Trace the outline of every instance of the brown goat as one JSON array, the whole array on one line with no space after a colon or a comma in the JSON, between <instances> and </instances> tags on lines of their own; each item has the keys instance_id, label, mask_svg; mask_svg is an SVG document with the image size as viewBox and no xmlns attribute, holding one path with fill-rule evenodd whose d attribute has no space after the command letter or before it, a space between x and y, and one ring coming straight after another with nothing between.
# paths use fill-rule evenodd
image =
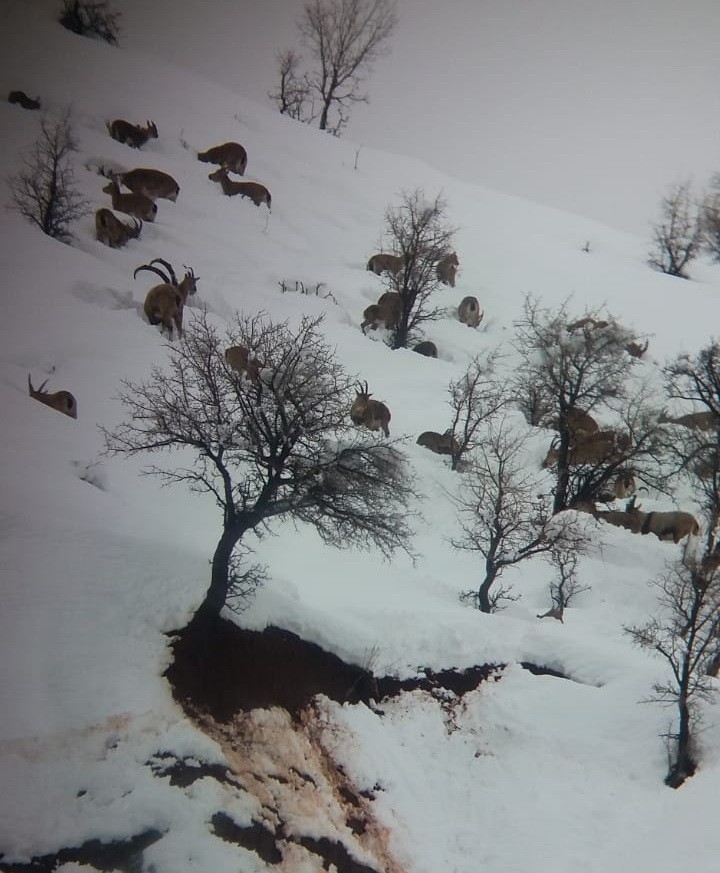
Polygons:
<instances>
[{"instance_id":1,"label":"brown goat","mask_svg":"<svg viewBox=\"0 0 720 873\"><path fill-rule=\"evenodd\" d=\"M599 427L595 419L588 413L578 408L574 407L566 412L565 417L566 425L568 430L571 434L574 441L590 436L598 432ZM555 418L550 422L550 426L555 430L560 430L560 424L559 419Z\"/></svg>"},{"instance_id":2,"label":"brown goat","mask_svg":"<svg viewBox=\"0 0 720 873\"><path fill-rule=\"evenodd\" d=\"M367 264L366 269L373 272L377 275L381 275L382 273L386 272L392 275L396 275L401 272L405 265L405 257L402 255L396 255L384 253L380 253L372 255Z\"/></svg>"},{"instance_id":3,"label":"brown goat","mask_svg":"<svg viewBox=\"0 0 720 873\"><path fill-rule=\"evenodd\" d=\"M617 456L628 449L631 443L629 435L609 430L595 433L570 446L568 452L568 464L575 466L607 461ZM553 445L548 452L542 464L543 469L557 465L559 457L559 449Z\"/></svg>"},{"instance_id":4,"label":"brown goat","mask_svg":"<svg viewBox=\"0 0 720 873\"><path fill-rule=\"evenodd\" d=\"M413 347L413 351L425 356L436 358L438 357L438 350L436 345L430 341L422 341Z\"/></svg>"},{"instance_id":5,"label":"brown goat","mask_svg":"<svg viewBox=\"0 0 720 873\"><path fill-rule=\"evenodd\" d=\"M108 177L117 181L135 193L144 195L154 201L161 198L176 202L180 189L175 179L168 174L158 170L145 168L137 168L128 172L116 173L108 172Z\"/></svg>"},{"instance_id":6,"label":"brown goat","mask_svg":"<svg viewBox=\"0 0 720 873\"><path fill-rule=\"evenodd\" d=\"M457 254L454 251L444 256L436 265L436 270L437 278L444 284L455 287L456 273L459 262Z\"/></svg>"},{"instance_id":7,"label":"brown goat","mask_svg":"<svg viewBox=\"0 0 720 873\"><path fill-rule=\"evenodd\" d=\"M148 222L154 222L157 212L157 206L152 200L143 194L129 193L122 193L116 181L112 180L101 190L111 196L113 209L135 217Z\"/></svg>"},{"instance_id":8,"label":"brown goat","mask_svg":"<svg viewBox=\"0 0 720 873\"><path fill-rule=\"evenodd\" d=\"M244 147L240 144L236 142L226 142L226 143L212 147L204 152L197 153L197 159L202 162L217 164L229 171L234 172L239 175L244 175L247 164L247 153Z\"/></svg>"},{"instance_id":9,"label":"brown goat","mask_svg":"<svg viewBox=\"0 0 720 873\"><path fill-rule=\"evenodd\" d=\"M50 407L74 419L77 419L77 402L73 395L68 391L62 390L51 393L43 390L47 383L47 379L36 389L32 386L30 374L28 374L28 386L29 396Z\"/></svg>"},{"instance_id":10,"label":"brown goat","mask_svg":"<svg viewBox=\"0 0 720 873\"><path fill-rule=\"evenodd\" d=\"M389 423L391 419L391 414L389 409L383 402L372 399L368 389L368 382L363 385L358 384L356 391L356 397L351 406L350 414L351 419L355 425L362 425L371 430L377 430L382 429L385 436L389 438Z\"/></svg>"},{"instance_id":11,"label":"brown goat","mask_svg":"<svg viewBox=\"0 0 720 873\"><path fill-rule=\"evenodd\" d=\"M161 332L164 327L172 340L173 326L177 331L178 336L182 336L183 311L188 297L197 292L197 284L200 278L194 274L194 270L190 267L186 267L186 274L178 284L172 265L162 259L156 258L148 264L137 267L133 274L135 279L138 271L145 270L156 273L164 282L151 288L147 293L144 303L144 312L150 324L155 325L161 324ZM168 271L168 276L153 264L160 262Z\"/></svg>"},{"instance_id":12,"label":"brown goat","mask_svg":"<svg viewBox=\"0 0 720 873\"><path fill-rule=\"evenodd\" d=\"M714 411L702 411L700 412L689 413L675 418L666 416L664 412L660 416L659 422L679 425L689 429L695 429L703 431L710 431L716 429L720 426L720 419Z\"/></svg>"},{"instance_id":13,"label":"brown goat","mask_svg":"<svg viewBox=\"0 0 720 873\"><path fill-rule=\"evenodd\" d=\"M637 487L636 478L633 472L629 470L623 470L618 472L614 484L614 495L616 499L627 499L636 493Z\"/></svg>"},{"instance_id":14,"label":"brown goat","mask_svg":"<svg viewBox=\"0 0 720 873\"><path fill-rule=\"evenodd\" d=\"M609 326L609 322L604 320L599 320L589 316L587 316L567 325L567 329L570 333L580 329L595 329L600 330Z\"/></svg>"},{"instance_id":15,"label":"brown goat","mask_svg":"<svg viewBox=\"0 0 720 873\"><path fill-rule=\"evenodd\" d=\"M458 308L458 317L461 322L472 327L477 328L482 320L484 313L480 308L478 299L473 296L466 296L461 302Z\"/></svg>"},{"instance_id":16,"label":"brown goat","mask_svg":"<svg viewBox=\"0 0 720 873\"><path fill-rule=\"evenodd\" d=\"M30 98L26 93L20 90L12 90L8 96L8 102L12 104L19 104L23 109L30 110L37 110L41 106L39 97L35 99Z\"/></svg>"},{"instance_id":17,"label":"brown goat","mask_svg":"<svg viewBox=\"0 0 720 873\"><path fill-rule=\"evenodd\" d=\"M158 138L158 133L156 125L147 119L145 127L133 124L122 119L116 119L111 122L106 122L106 126L111 137L118 142L129 145L130 147L139 149L151 138Z\"/></svg>"},{"instance_id":18,"label":"brown goat","mask_svg":"<svg viewBox=\"0 0 720 873\"><path fill-rule=\"evenodd\" d=\"M264 365L259 359L255 357L254 352L242 345L237 345L226 348L224 355L225 359L228 365L242 375L246 376L251 382L258 383L260 380L260 375Z\"/></svg>"},{"instance_id":19,"label":"brown goat","mask_svg":"<svg viewBox=\"0 0 720 873\"><path fill-rule=\"evenodd\" d=\"M263 203L267 204L268 210L271 211L271 195L268 189L262 184L255 182L237 181L231 180L225 167L221 167L208 176L209 179L220 183L223 193L227 196L241 195L241 198L249 197L258 208Z\"/></svg>"},{"instance_id":20,"label":"brown goat","mask_svg":"<svg viewBox=\"0 0 720 873\"><path fill-rule=\"evenodd\" d=\"M460 456L461 448L457 441L453 436L452 429L448 429L443 435L433 431L427 431L422 433L416 441L417 444L427 448L437 454L455 456Z\"/></svg>"},{"instance_id":21,"label":"brown goat","mask_svg":"<svg viewBox=\"0 0 720 873\"><path fill-rule=\"evenodd\" d=\"M646 339L644 346L640 345L638 342L632 341L625 346L625 349L631 357L642 358L648 349L649 345L649 339Z\"/></svg>"},{"instance_id":22,"label":"brown goat","mask_svg":"<svg viewBox=\"0 0 720 873\"><path fill-rule=\"evenodd\" d=\"M375 331L381 324L387 329L393 330L398 326L402 313L402 299L400 293L391 291L383 293L376 304L372 304L364 310L361 329L364 334L368 326Z\"/></svg>"},{"instance_id":23,"label":"brown goat","mask_svg":"<svg viewBox=\"0 0 720 873\"><path fill-rule=\"evenodd\" d=\"M640 529L641 534L653 533L661 540L671 540L676 544L686 536L700 534L700 527L695 517L688 512L678 511L641 513L638 508L633 511L643 516L642 525Z\"/></svg>"},{"instance_id":24,"label":"brown goat","mask_svg":"<svg viewBox=\"0 0 720 873\"><path fill-rule=\"evenodd\" d=\"M133 218L134 226L128 225L118 219L109 209L101 208L95 212L95 227L97 240L112 248L121 248L131 239L139 238L143 222Z\"/></svg>"}]
</instances>

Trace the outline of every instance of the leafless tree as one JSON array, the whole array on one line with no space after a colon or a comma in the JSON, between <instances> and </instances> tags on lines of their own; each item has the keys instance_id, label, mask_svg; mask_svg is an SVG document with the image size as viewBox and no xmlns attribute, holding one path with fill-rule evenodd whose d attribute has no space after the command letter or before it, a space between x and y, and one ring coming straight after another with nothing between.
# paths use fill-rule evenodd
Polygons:
<instances>
[{"instance_id":1,"label":"leafless tree","mask_svg":"<svg viewBox=\"0 0 720 873\"><path fill-rule=\"evenodd\" d=\"M392 335L392 349L405 348L418 337L420 324L439 318L443 311L431 307L431 297L441 286L436 269L437 262L451 249L455 228L446 223L447 204L440 194L428 203L422 190L417 189L411 192L402 192L400 206L389 207L385 216L385 230L390 249L402 258L404 266L399 273L385 277L387 289L399 293L402 305L399 322Z\"/></svg>"},{"instance_id":2,"label":"leafless tree","mask_svg":"<svg viewBox=\"0 0 720 873\"><path fill-rule=\"evenodd\" d=\"M99 38L113 45L118 44L120 13L112 9L106 0L64 0L63 6L59 20L63 27L79 35Z\"/></svg>"},{"instance_id":3,"label":"leafless tree","mask_svg":"<svg viewBox=\"0 0 720 873\"><path fill-rule=\"evenodd\" d=\"M705 245L716 261L720 261L720 174L715 174L712 178L708 192L703 201L702 217Z\"/></svg>"},{"instance_id":4,"label":"leafless tree","mask_svg":"<svg viewBox=\"0 0 720 873\"><path fill-rule=\"evenodd\" d=\"M678 715L677 729L667 734L669 758L665 784L676 789L697 771L698 753L695 740L699 718L699 703L715 697L717 693L710 678L713 664L717 664L720 653L720 574L705 572L700 564L686 558L669 567L665 574L652 582L660 592L658 607L660 613L642 626L628 627L627 631L639 646L658 652L670 667L668 680L654 684L652 700L663 704L676 706Z\"/></svg>"},{"instance_id":5,"label":"leafless tree","mask_svg":"<svg viewBox=\"0 0 720 873\"><path fill-rule=\"evenodd\" d=\"M169 369L153 368L149 379L139 383L125 382L120 398L129 417L112 430L104 430L108 451L124 456L190 449L193 460L191 464L154 466L147 471L170 483L180 483L197 492L210 494L223 513L222 533L213 556L210 585L190 627L203 632L218 617L237 579L230 574L233 556L246 534L263 529L281 515L311 525L328 544L374 548L387 557L397 549L409 550L409 500L417 496L403 456L395 446L350 423L349 410L354 395L353 382L343 371L319 331L321 318L304 318L295 331L285 323L273 323L261 316L236 318L223 339L202 313L186 328L183 343L168 345ZM223 347L243 344L257 364L250 375L235 370L224 360Z\"/></svg>"},{"instance_id":6,"label":"leafless tree","mask_svg":"<svg viewBox=\"0 0 720 873\"><path fill-rule=\"evenodd\" d=\"M573 546L560 542L547 554L547 560L556 571L556 576L549 585L549 590L552 606L546 613L536 616L540 618L551 617L563 622L564 611L573 599L582 592L589 590L590 586L584 585L578 580L577 567L580 556Z\"/></svg>"},{"instance_id":7,"label":"leafless tree","mask_svg":"<svg viewBox=\"0 0 720 873\"><path fill-rule=\"evenodd\" d=\"M547 555L561 547L580 553L586 549L589 541L583 523L574 512L553 515L551 503L541 493L537 477L528 471L524 440L505 420L496 425L488 424L487 431L476 452L472 469L464 480L463 490L457 499L462 535L451 542L455 548L478 552L484 560L483 578L478 588L461 595L462 599L471 600L482 612L494 612L502 601L514 599L507 587L493 588L506 569L537 556Z\"/></svg>"},{"instance_id":8,"label":"leafless tree","mask_svg":"<svg viewBox=\"0 0 720 873\"><path fill-rule=\"evenodd\" d=\"M301 56L291 48L280 53L277 58L280 80L277 90L268 93L268 97L275 102L279 109L281 114L286 114L295 120L308 121L308 109L307 104L310 94L310 87L306 79L300 72Z\"/></svg>"},{"instance_id":9,"label":"leafless tree","mask_svg":"<svg viewBox=\"0 0 720 873\"><path fill-rule=\"evenodd\" d=\"M309 120L319 120L319 128L339 136L349 119L349 111L354 103L369 101L363 90L363 82L376 60L387 52L387 42L397 25L396 0L310 0L304 7L298 26L303 41L308 49L313 62L312 69L302 77L318 107Z\"/></svg>"},{"instance_id":10,"label":"leafless tree","mask_svg":"<svg viewBox=\"0 0 720 873\"><path fill-rule=\"evenodd\" d=\"M500 353L493 351L482 356L478 355L471 360L465 373L456 380L451 381L448 388L452 413L452 421L450 429L454 442L455 448L451 455L452 469L457 470L462 458L478 446L481 426L492 418L509 403L509 397L495 374L495 367Z\"/></svg>"},{"instance_id":11,"label":"leafless tree","mask_svg":"<svg viewBox=\"0 0 720 873\"><path fill-rule=\"evenodd\" d=\"M567 301L556 313L541 308L538 301L528 296L524 305L524 314L517 324L515 344L522 362L511 389L515 399L530 424L552 428L556 433L553 442L557 454L554 511L558 512L579 500L595 500L599 494L612 490L612 484L620 470L633 469L638 477L656 487L663 487L661 468L664 433L659 422L660 410L643 397L645 390L631 391L629 377L639 361L625 351L627 344L637 338L608 315L602 316L597 312L586 313L582 319L570 319ZM571 464L573 450L579 441L572 424L574 415L579 412L598 414L604 410L620 419L624 427L616 429L623 436L613 452L596 461Z\"/></svg>"},{"instance_id":12,"label":"leafless tree","mask_svg":"<svg viewBox=\"0 0 720 873\"><path fill-rule=\"evenodd\" d=\"M71 112L67 112L57 120L45 115L40 122L41 134L23 160L23 168L16 174L8 178L12 201L11 208L15 209L49 236L66 243L73 239L69 229L72 223L90 212L90 204L75 187L75 179L71 155L79 150L73 129Z\"/></svg>"},{"instance_id":13,"label":"leafless tree","mask_svg":"<svg viewBox=\"0 0 720 873\"><path fill-rule=\"evenodd\" d=\"M660 208L661 214L660 219L653 229L653 246L649 255L649 263L657 269L669 275L687 278L685 270L688 264L699 255L705 238L703 224L704 206L695 199L689 181L673 185L667 195L662 199Z\"/></svg>"}]
</instances>

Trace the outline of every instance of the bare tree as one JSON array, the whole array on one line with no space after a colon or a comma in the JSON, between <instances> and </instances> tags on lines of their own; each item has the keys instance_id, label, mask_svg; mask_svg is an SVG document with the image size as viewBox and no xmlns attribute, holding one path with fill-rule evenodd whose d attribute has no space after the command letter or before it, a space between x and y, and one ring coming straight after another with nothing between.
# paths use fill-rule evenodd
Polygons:
<instances>
[{"instance_id":1,"label":"bare tree","mask_svg":"<svg viewBox=\"0 0 720 873\"><path fill-rule=\"evenodd\" d=\"M563 622L564 611L573 599L579 594L590 589L590 586L584 585L578 580L577 567L580 556L571 543L569 545L559 541L548 554L547 560L556 571L556 577L550 582L549 589L552 605L550 610L536 617L541 618L551 617Z\"/></svg>"},{"instance_id":2,"label":"bare tree","mask_svg":"<svg viewBox=\"0 0 720 873\"><path fill-rule=\"evenodd\" d=\"M295 120L304 121L308 120L306 105L310 94L310 87L306 79L300 72L301 56L291 48L280 53L277 57L280 81L277 90L268 93L268 97L275 102L279 109L281 114L286 114Z\"/></svg>"},{"instance_id":3,"label":"bare tree","mask_svg":"<svg viewBox=\"0 0 720 873\"><path fill-rule=\"evenodd\" d=\"M90 212L90 204L75 188L74 170L71 161L71 155L79 150L73 129L71 112L67 112L57 120L44 115L41 120L41 133L28 154L23 160L23 169L8 178L12 199L12 208L18 211L46 234L63 242L69 242L72 238L69 228L71 223Z\"/></svg>"},{"instance_id":4,"label":"bare tree","mask_svg":"<svg viewBox=\"0 0 720 873\"><path fill-rule=\"evenodd\" d=\"M183 343L169 345L169 369L153 368L150 378L140 383L125 382L120 398L128 414L127 420L105 434L108 451L127 456L190 449L194 460L186 466L162 465L147 470L169 483L181 483L198 492L210 494L223 513L222 533L213 556L210 586L191 624L193 629L204 630L220 613L236 580L230 574L233 555L247 533L263 529L280 515L310 524L328 544L374 548L387 557L397 549L409 550L409 502L416 494L404 458L393 445L351 425L349 417L353 381L345 374L319 332L320 318L304 318L297 330L259 317L237 317L223 341L204 313L186 328ZM224 345L244 345L255 365L245 374L233 369L223 357Z\"/></svg>"},{"instance_id":5,"label":"bare tree","mask_svg":"<svg viewBox=\"0 0 720 873\"><path fill-rule=\"evenodd\" d=\"M644 481L662 488L660 464L664 442L664 432L659 422L660 411L644 398L644 389L631 393L628 379L638 360L626 352L626 346L636 338L632 332L623 328L610 316L601 317L598 312L586 313L582 319L570 320L567 302L555 313L542 309L537 300L529 297L525 300L523 318L518 322L515 343L522 362L512 387L514 398L530 424L552 428L557 433L553 441L557 472L553 511L558 512L579 500L595 500L602 492L612 491L612 483L620 471L630 468ZM577 461L575 450L581 441L573 424L578 413L597 414L604 410L620 420L625 428L617 430L617 441L611 450L594 460Z\"/></svg>"},{"instance_id":6,"label":"bare tree","mask_svg":"<svg viewBox=\"0 0 720 873\"><path fill-rule=\"evenodd\" d=\"M669 192L661 201L661 216L659 222L653 227L653 247L649 255L649 262L652 266L669 275L687 278L685 269L690 262L699 255L704 241L704 229L703 224L704 206L695 199L690 182L686 181L672 186Z\"/></svg>"},{"instance_id":7,"label":"bare tree","mask_svg":"<svg viewBox=\"0 0 720 873\"><path fill-rule=\"evenodd\" d=\"M509 398L502 385L495 375L495 368L499 353L492 351L483 356L476 356L471 360L465 373L456 380L451 381L448 388L452 413L452 423L450 429L453 438L452 469L457 470L463 456L471 452L478 446L481 426L490 420L509 402Z\"/></svg>"},{"instance_id":8,"label":"bare tree","mask_svg":"<svg viewBox=\"0 0 720 873\"><path fill-rule=\"evenodd\" d=\"M578 552L584 551L588 543L583 522L573 513L553 514L549 501L541 495L538 478L528 471L527 458L523 456L525 440L503 420L498 426L488 425L486 436L479 446L472 469L466 478L461 496L457 498L462 535L451 542L456 548L478 552L484 560L484 575L478 588L461 595L462 599L472 600L482 612L494 612L503 600L515 599L507 587L493 588L506 569L537 556L547 555L561 547Z\"/></svg>"},{"instance_id":9,"label":"bare tree","mask_svg":"<svg viewBox=\"0 0 720 873\"><path fill-rule=\"evenodd\" d=\"M385 216L386 235L393 251L402 258L403 267L398 274L386 276L385 280L388 290L399 293L401 300L401 315L392 336L392 349L405 348L418 337L418 329L422 323L440 318L442 310L431 307L431 297L441 286L436 269L438 261L451 249L455 228L446 223L447 204L439 194L432 202L426 201L423 190L417 189L411 192L402 192L400 205L394 208L389 206Z\"/></svg>"},{"instance_id":10,"label":"bare tree","mask_svg":"<svg viewBox=\"0 0 720 873\"><path fill-rule=\"evenodd\" d=\"M705 245L716 261L720 261L720 174L715 174L712 178L708 192L703 201L702 217Z\"/></svg>"},{"instance_id":11,"label":"bare tree","mask_svg":"<svg viewBox=\"0 0 720 873\"><path fill-rule=\"evenodd\" d=\"M310 92L317 100L319 107L310 120L319 119L319 128L339 136L349 119L349 111L354 103L369 101L362 89L363 80L371 70L375 61L387 52L387 42L397 25L396 0L310 0L304 7L298 26L303 41L309 51L315 66L303 77Z\"/></svg>"},{"instance_id":12,"label":"bare tree","mask_svg":"<svg viewBox=\"0 0 720 873\"><path fill-rule=\"evenodd\" d=\"M698 757L695 739L699 717L699 703L717 695L711 679L713 663L717 663L720 652L720 574L704 572L702 566L687 558L669 567L665 574L652 582L660 590L659 606L660 614L652 618L643 626L634 626L626 629L638 646L658 652L670 667L668 680L653 685L653 701L677 707L677 729L668 733L668 770L664 783L676 789L697 771Z\"/></svg>"},{"instance_id":13,"label":"bare tree","mask_svg":"<svg viewBox=\"0 0 720 873\"><path fill-rule=\"evenodd\" d=\"M118 45L119 25L120 13L112 9L106 0L64 0L59 21L63 27L79 35L99 38L113 45Z\"/></svg>"}]
</instances>

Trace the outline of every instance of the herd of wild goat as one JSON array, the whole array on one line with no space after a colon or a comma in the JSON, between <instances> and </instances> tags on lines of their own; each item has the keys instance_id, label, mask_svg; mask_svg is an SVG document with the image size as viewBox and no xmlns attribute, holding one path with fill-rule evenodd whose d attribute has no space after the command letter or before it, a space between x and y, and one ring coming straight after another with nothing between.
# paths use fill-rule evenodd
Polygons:
<instances>
[{"instance_id":1,"label":"herd of wild goat","mask_svg":"<svg viewBox=\"0 0 720 873\"><path fill-rule=\"evenodd\" d=\"M158 199L176 200L181 188L171 175L154 169L139 168L126 172L99 169L109 182L102 191L110 196L112 209L130 216L132 225L119 220L109 208L101 207L95 213L96 240L116 249L139 237L143 223L156 220ZM599 509L595 500L576 500L571 508L589 513L598 519L640 534L654 533L658 538L675 542L700 531L696 518L688 512L642 512L635 504L637 485L633 470L620 468L617 473L611 493L599 495L599 501L628 500L625 510ZM169 337L182 336L183 311L189 296L196 293L199 278L189 266L179 282L171 264L159 257L134 269L134 279L142 270L156 274L162 281L148 289L142 309L149 323L167 331ZM567 467L610 463L628 449L629 435L601 429L589 412L572 408L564 421L570 437L567 453ZM232 180L229 173L244 176L247 165L247 152L239 142L226 142L196 154L199 161L218 165L208 178L219 183L224 195L247 197L257 206L264 204L271 210L271 192L258 182ZM373 399L366 382L358 385L349 415L354 424L389 435L390 411L385 403ZM396 329L401 321L403 301L399 291L387 291L363 311L361 330ZM118 119L105 123L112 139L138 150L150 139L158 137L157 126L149 119L144 126ZM227 364L254 384L260 382L263 365L245 346L233 346L224 351ZM35 389L28 374L29 396L71 417L77 418L77 401L69 391L44 391L47 380ZM463 450L450 429L443 434L428 430L419 436L416 443L436 453L453 457L454 466ZM370 257L366 269L377 275L398 276L407 264L403 256L379 252ZM720 423L712 412L700 412L673 418L661 417L662 422L700 430L719 429ZM454 288L459 261L456 251L446 252L435 264L437 281ZM476 329L484 317L476 296L465 296L458 307L457 318L463 323ZM567 325L568 332L603 330L609 323L588 317ZM41 102L20 91L11 91L8 100L27 109L38 109ZM435 343L426 340L416 344L412 350L427 357L439 357ZM544 469L557 466L560 451L554 441L542 464ZM630 341L624 348L631 357L642 358L649 345ZM558 421L544 422L557 430Z\"/></svg>"}]
</instances>

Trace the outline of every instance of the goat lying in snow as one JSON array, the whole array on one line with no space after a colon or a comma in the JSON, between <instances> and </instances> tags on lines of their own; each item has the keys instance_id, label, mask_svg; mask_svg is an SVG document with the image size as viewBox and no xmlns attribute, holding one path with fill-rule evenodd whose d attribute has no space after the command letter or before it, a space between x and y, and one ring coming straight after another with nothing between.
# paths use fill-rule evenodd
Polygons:
<instances>
[{"instance_id":1,"label":"goat lying in snow","mask_svg":"<svg viewBox=\"0 0 720 873\"><path fill-rule=\"evenodd\" d=\"M50 407L74 419L77 419L77 403L75 397L68 391L62 390L51 393L43 390L47 383L47 379L36 389L32 386L30 374L28 374L28 388L29 396Z\"/></svg>"},{"instance_id":2,"label":"goat lying in snow","mask_svg":"<svg viewBox=\"0 0 720 873\"><path fill-rule=\"evenodd\" d=\"M359 383L356 390L356 397L350 409L350 417L354 424L362 425L371 430L377 430L382 429L385 436L389 438L389 423L391 419L391 414L388 407L380 401L372 399L368 389L367 380L362 387Z\"/></svg>"}]
</instances>

